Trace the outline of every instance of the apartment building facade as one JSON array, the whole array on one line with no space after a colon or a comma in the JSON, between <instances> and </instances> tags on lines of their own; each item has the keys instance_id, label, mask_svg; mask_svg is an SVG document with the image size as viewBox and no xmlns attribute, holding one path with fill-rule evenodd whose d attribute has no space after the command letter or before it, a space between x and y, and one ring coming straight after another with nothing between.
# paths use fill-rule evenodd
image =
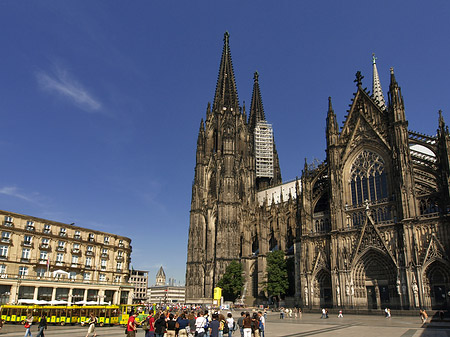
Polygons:
<instances>
[{"instance_id":1,"label":"apartment building facade","mask_svg":"<svg viewBox=\"0 0 450 337\"><path fill-rule=\"evenodd\" d=\"M1 233L0 246L0 303L19 303L25 300L44 301L61 301L70 304L92 302L118 304L128 304L132 302L134 286L129 283L129 268L131 252L131 239L117 235L84 228L77 226L0 210L0 229Z\"/></svg>"}]
</instances>

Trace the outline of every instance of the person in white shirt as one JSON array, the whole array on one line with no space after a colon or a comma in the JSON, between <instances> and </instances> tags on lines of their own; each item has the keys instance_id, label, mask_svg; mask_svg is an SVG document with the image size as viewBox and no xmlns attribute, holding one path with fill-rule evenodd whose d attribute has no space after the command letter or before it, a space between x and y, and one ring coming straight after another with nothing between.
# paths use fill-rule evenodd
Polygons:
<instances>
[{"instance_id":1,"label":"person in white shirt","mask_svg":"<svg viewBox=\"0 0 450 337\"><path fill-rule=\"evenodd\" d=\"M265 318L262 312L260 310L258 313L259 319L259 323L260 337L265 337L264 330L265 332Z\"/></svg>"},{"instance_id":2,"label":"person in white shirt","mask_svg":"<svg viewBox=\"0 0 450 337\"><path fill-rule=\"evenodd\" d=\"M226 321L229 329L228 337L232 337L232 336L234 329L234 318L233 320L231 312L228 312Z\"/></svg>"},{"instance_id":3,"label":"person in white shirt","mask_svg":"<svg viewBox=\"0 0 450 337\"><path fill-rule=\"evenodd\" d=\"M207 319L203 316L203 312L199 312L199 316L197 317L195 325L196 327L197 336L200 337L204 337L205 333L205 326L207 323Z\"/></svg>"}]
</instances>

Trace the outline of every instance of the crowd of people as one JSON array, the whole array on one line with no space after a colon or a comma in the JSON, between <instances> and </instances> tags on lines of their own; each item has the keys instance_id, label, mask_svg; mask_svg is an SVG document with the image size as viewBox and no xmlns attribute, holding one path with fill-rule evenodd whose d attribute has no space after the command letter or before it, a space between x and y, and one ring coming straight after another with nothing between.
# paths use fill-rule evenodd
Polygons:
<instances>
[{"instance_id":1,"label":"crowd of people","mask_svg":"<svg viewBox=\"0 0 450 337\"><path fill-rule=\"evenodd\" d=\"M128 321L126 329L127 337L136 337L136 332L139 325L145 332L145 337L227 337L231 337L235 331L239 330L241 337L264 337L265 325L265 315L261 312L254 312L251 316L249 312L241 312L240 316L236 321L231 312L224 314L219 311L213 312L206 310L191 311L185 310L174 312L167 310L154 312L151 310L145 320L139 323L135 320L139 313L136 312L131 315Z\"/></svg>"}]
</instances>

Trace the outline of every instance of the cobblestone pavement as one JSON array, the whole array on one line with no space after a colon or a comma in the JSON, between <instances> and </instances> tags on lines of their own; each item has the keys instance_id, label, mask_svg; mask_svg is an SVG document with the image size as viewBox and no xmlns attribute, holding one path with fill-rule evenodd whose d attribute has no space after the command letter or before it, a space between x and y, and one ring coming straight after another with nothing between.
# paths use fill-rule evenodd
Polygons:
<instances>
[{"instance_id":1,"label":"cobblestone pavement","mask_svg":"<svg viewBox=\"0 0 450 337\"><path fill-rule=\"evenodd\" d=\"M328 319L320 319L320 314L303 314L302 319L288 318L281 320L278 315L274 313L270 313L267 320L266 337L293 337L316 336L377 337L381 336L385 337L450 337L450 322L433 322L422 326L419 317L393 317L387 320L382 316L377 316L347 315L343 318L331 317ZM73 326L49 326L45 333L45 337L61 337L65 336L70 337L85 337L87 331L87 327ZM24 336L25 330L22 325L5 325L0 332L0 336L20 337ZM99 337L107 337L124 336L124 328L118 327L99 327L96 329ZM144 332L139 329L136 337L144 337ZM37 335L37 325L32 328L33 337ZM233 335L233 337L241 337L238 330ZM237 312L234 316L238 316Z\"/></svg>"}]
</instances>

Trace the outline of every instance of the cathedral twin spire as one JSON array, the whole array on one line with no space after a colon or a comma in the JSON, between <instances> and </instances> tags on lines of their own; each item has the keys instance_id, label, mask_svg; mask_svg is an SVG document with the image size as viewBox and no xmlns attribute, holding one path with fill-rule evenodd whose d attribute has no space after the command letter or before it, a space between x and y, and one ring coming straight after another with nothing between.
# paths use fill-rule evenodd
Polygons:
<instances>
[{"instance_id":1,"label":"cathedral twin spire","mask_svg":"<svg viewBox=\"0 0 450 337\"><path fill-rule=\"evenodd\" d=\"M216 89L213 106L213 110L220 109L223 107L237 111L239 111L239 106L237 90L234 73L232 62L230 49L229 42L229 33L225 31L224 38L224 43L220 66L218 79Z\"/></svg>"}]
</instances>

